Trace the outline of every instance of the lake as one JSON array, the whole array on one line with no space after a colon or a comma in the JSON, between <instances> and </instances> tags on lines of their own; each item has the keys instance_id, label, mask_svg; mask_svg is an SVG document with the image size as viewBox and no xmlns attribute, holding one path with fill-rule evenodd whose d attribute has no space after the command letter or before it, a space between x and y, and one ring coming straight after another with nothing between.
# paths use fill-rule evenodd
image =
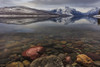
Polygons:
<instances>
[{"instance_id":1,"label":"lake","mask_svg":"<svg viewBox=\"0 0 100 67\"><path fill-rule=\"evenodd\" d=\"M15 61L11 59L15 59L12 57L17 55L20 56L23 51L33 46L42 46L46 48L46 50L45 54L50 55L57 55L61 53L67 53L72 56L77 55L75 54L83 53L89 56L94 60L100 60L100 19L98 19L91 17L84 17L78 16L80 17L75 17L69 16L71 17L67 17L49 18L0 18L0 64L4 64L9 62L10 61ZM76 58L72 58L73 60Z\"/></svg>"}]
</instances>

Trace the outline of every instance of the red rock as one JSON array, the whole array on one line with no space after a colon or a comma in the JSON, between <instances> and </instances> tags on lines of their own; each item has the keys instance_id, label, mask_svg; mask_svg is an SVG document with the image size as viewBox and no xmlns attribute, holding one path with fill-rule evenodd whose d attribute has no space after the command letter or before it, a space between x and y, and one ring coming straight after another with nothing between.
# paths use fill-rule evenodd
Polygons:
<instances>
[{"instance_id":1,"label":"red rock","mask_svg":"<svg viewBox=\"0 0 100 67\"><path fill-rule=\"evenodd\" d=\"M65 58L65 59L67 63L71 63L71 58L72 57L68 56L66 57Z\"/></svg>"},{"instance_id":2,"label":"red rock","mask_svg":"<svg viewBox=\"0 0 100 67\"><path fill-rule=\"evenodd\" d=\"M66 47L66 45L62 45L62 47Z\"/></svg>"},{"instance_id":3,"label":"red rock","mask_svg":"<svg viewBox=\"0 0 100 67\"><path fill-rule=\"evenodd\" d=\"M27 57L28 57L33 60L39 57L40 56L39 52L40 53L44 51L44 47L38 46L37 47L33 47L28 49L22 53L22 56Z\"/></svg>"}]
</instances>

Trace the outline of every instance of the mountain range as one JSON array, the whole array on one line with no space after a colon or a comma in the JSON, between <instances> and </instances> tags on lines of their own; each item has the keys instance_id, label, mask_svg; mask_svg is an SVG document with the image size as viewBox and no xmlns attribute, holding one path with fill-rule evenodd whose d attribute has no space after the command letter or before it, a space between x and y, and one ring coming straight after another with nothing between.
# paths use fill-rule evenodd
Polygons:
<instances>
[{"instance_id":1,"label":"mountain range","mask_svg":"<svg viewBox=\"0 0 100 67\"><path fill-rule=\"evenodd\" d=\"M83 15L83 13L79 11L76 10L76 9L68 7L66 7L62 9L61 8L52 10L50 11L53 12L57 14L61 14L72 15Z\"/></svg>"},{"instance_id":2,"label":"mountain range","mask_svg":"<svg viewBox=\"0 0 100 67\"><path fill-rule=\"evenodd\" d=\"M44 15L53 14L55 13L51 13L47 11L35 9L27 7L21 6L11 6L13 7L8 7L0 8L0 14L6 14L4 13L9 14L9 13L14 14L31 14L42 15L43 14Z\"/></svg>"},{"instance_id":3,"label":"mountain range","mask_svg":"<svg viewBox=\"0 0 100 67\"><path fill-rule=\"evenodd\" d=\"M13 7L8 7L0 8L0 17L55 17L59 15L57 14L55 14L55 13L44 10L40 10L27 7L21 6L11 6Z\"/></svg>"},{"instance_id":4,"label":"mountain range","mask_svg":"<svg viewBox=\"0 0 100 67\"><path fill-rule=\"evenodd\" d=\"M13 16L12 15L16 17L20 17L18 16L23 17L23 16L26 17L28 16L33 17L50 17L48 16L53 17L55 17L63 15L63 16L67 15L66 16L70 15L75 16L91 16L98 15L100 12L100 8L96 8L98 7L92 9L85 13L83 13L79 11L76 10L76 9L65 6L65 8L62 8L50 10L48 11L44 10L40 10L27 7L21 6L11 6L13 7L8 7L0 8L0 17L4 16L4 15L8 16L9 15Z\"/></svg>"},{"instance_id":5,"label":"mountain range","mask_svg":"<svg viewBox=\"0 0 100 67\"><path fill-rule=\"evenodd\" d=\"M76 16L91 16L100 14L100 8L96 8L98 7L92 9L85 13L83 13L79 11L76 10L76 9L68 7L66 7L62 9L61 8L57 9L54 9L50 11L53 12L57 14L63 14Z\"/></svg>"},{"instance_id":6,"label":"mountain range","mask_svg":"<svg viewBox=\"0 0 100 67\"><path fill-rule=\"evenodd\" d=\"M100 8L96 7L97 8L94 8L90 10L86 13L84 14L89 16L98 15L100 11Z\"/></svg>"}]
</instances>

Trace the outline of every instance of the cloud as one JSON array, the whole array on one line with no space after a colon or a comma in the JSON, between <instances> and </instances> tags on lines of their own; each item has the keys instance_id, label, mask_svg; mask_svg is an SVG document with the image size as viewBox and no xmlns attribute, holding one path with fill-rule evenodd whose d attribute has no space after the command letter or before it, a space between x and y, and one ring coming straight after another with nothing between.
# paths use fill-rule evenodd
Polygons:
<instances>
[{"instance_id":1,"label":"cloud","mask_svg":"<svg viewBox=\"0 0 100 67\"><path fill-rule=\"evenodd\" d=\"M13 5L13 0L0 0L0 6L12 5Z\"/></svg>"},{"instance_id":2,"label":"cloud","mask_svg":"<svg viewBox=\"0 0 100 67\"><path fill-rule=\"evenodd\" d=\"M65 5L75 7L96 7L100 6L100 0L0 0L0 6L10 6L21 5L25 6L24 5L26 6L27 4L28 6L31 5L32 7L32 4L34 8L34 5L40 7L41 8L45 8L40 6L50 7L48 6L55 7L64 6Z\"/></svg>"},{"instance_id":3,"label":"cloud","mask_svg":"<svg viewBox=\"0 0 100 67\"><path fill-rule=\"evenodd\" d=\"M3 6L13 6L19 4L17 3L22 3L27 1L28 2L30 0L0 0L0 4L1 8Z\"/></svg>"},{"instance_id":4,"label":"cloud","mask_svg":"<svg viewBox=\"0 0 100 67\"><path fill-rule=\"evenodd\" d=\"M87 6L91 6L98 2L100 2L100 0L33 0L29 2L34 4L41 5L60 5L64 4L74 6L83 6L83 7Z\"/></svg>"}]
</instances>

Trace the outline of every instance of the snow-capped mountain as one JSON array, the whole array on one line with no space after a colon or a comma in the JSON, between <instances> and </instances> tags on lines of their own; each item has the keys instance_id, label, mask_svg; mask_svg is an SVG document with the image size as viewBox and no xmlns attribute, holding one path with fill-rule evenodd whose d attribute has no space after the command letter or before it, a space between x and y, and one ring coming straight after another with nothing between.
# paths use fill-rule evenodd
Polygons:
<instances>
[{"instance_id":1,"label":"snow-capped mountain","mask_svg":"<svg viewBox=\"0 0 100 67\"><path fill-rule=\"evenodd\" d=\"M9 15L13 14L17 14L22 15L24 14L29 15L46 15L53 14L55 13L51 13L47 11L35 9L27 7L21 6L11 6L13 7L8 7L0 8L0 15L3 14L11 14Z\"/></svg>"},{"instance_id":2,"label":"snow-capped mountain","mask_svg":"<svg viewBox=\"0 0 100 67\"><path fill-rule=\"evenodd\" d=\"M51 12L53 12L57 14L62 14L71 15L75 15L73 16L78 15L83 15L83 13L80 13L82 12L75 10L77 9L66 7L63 9L64 8L60 9L62 8L58 9L51 10Z\"/></svg>"},{"instance_id":3,"label":"snow-capped mountain","mask_svg":"<svg viewBox=\"0 0 100 67\"><path fill-rule=\"evenodd\" d=\"M76 10L76 9L68 7L66 7L63 9L59 8L61 9L55 9L50 11L53 12L57 14L64 14L68 15L81 16L92 16L100 14L100 8L97 7L92 9L85 13L83 13L79 11Z\"/></svg>"},{"instance_id":4,"label":"snow-capped mountain","mask_svg":"<svg viewBox=\"0 0 100 67\"><path fill-rule=\"evenodd\" d=\"M38 10L38 9L33 9L34 8L24 7L24 6L12 6L12 7L4 7L4 8L0 8L0 18L1 16L6 15L7 17L8 15L13 15L14 16L14 15L17 15L19 17L20 16L21 17L21 16L23 17L22 15L25 15L25 17L27 17L27 15L31 15L30 17L33 17L34 14L34 17L40 17L40 15L42 15L41 17L45 16L44 17L47 16L47 17L51 15L59 15L59 16L62 15L62 16L73 15L73 16L94 16L94 15L97 15L100 14L100 8L94 8L94 9L89 10L87 13L82 13L83 12L77 11L76 9L72 8L66 6L67 7L56 9L50 11L46 11L46 10ZM12 17L12 16L9 16ZM18 15L19 15L19 16Z\"/></svg>"},{"instance_id":5,"label":"snow-capped mountain","mask_svg":"<svg viewBox=\"0 0 100 67\"><path fill-rule=\"evenodd\" d=\"M86 13L84 14L90 16L98 15L100 11L100 8L96 7L97 8L94 8L90 10Z\"/></svg>"}]
</instances>

